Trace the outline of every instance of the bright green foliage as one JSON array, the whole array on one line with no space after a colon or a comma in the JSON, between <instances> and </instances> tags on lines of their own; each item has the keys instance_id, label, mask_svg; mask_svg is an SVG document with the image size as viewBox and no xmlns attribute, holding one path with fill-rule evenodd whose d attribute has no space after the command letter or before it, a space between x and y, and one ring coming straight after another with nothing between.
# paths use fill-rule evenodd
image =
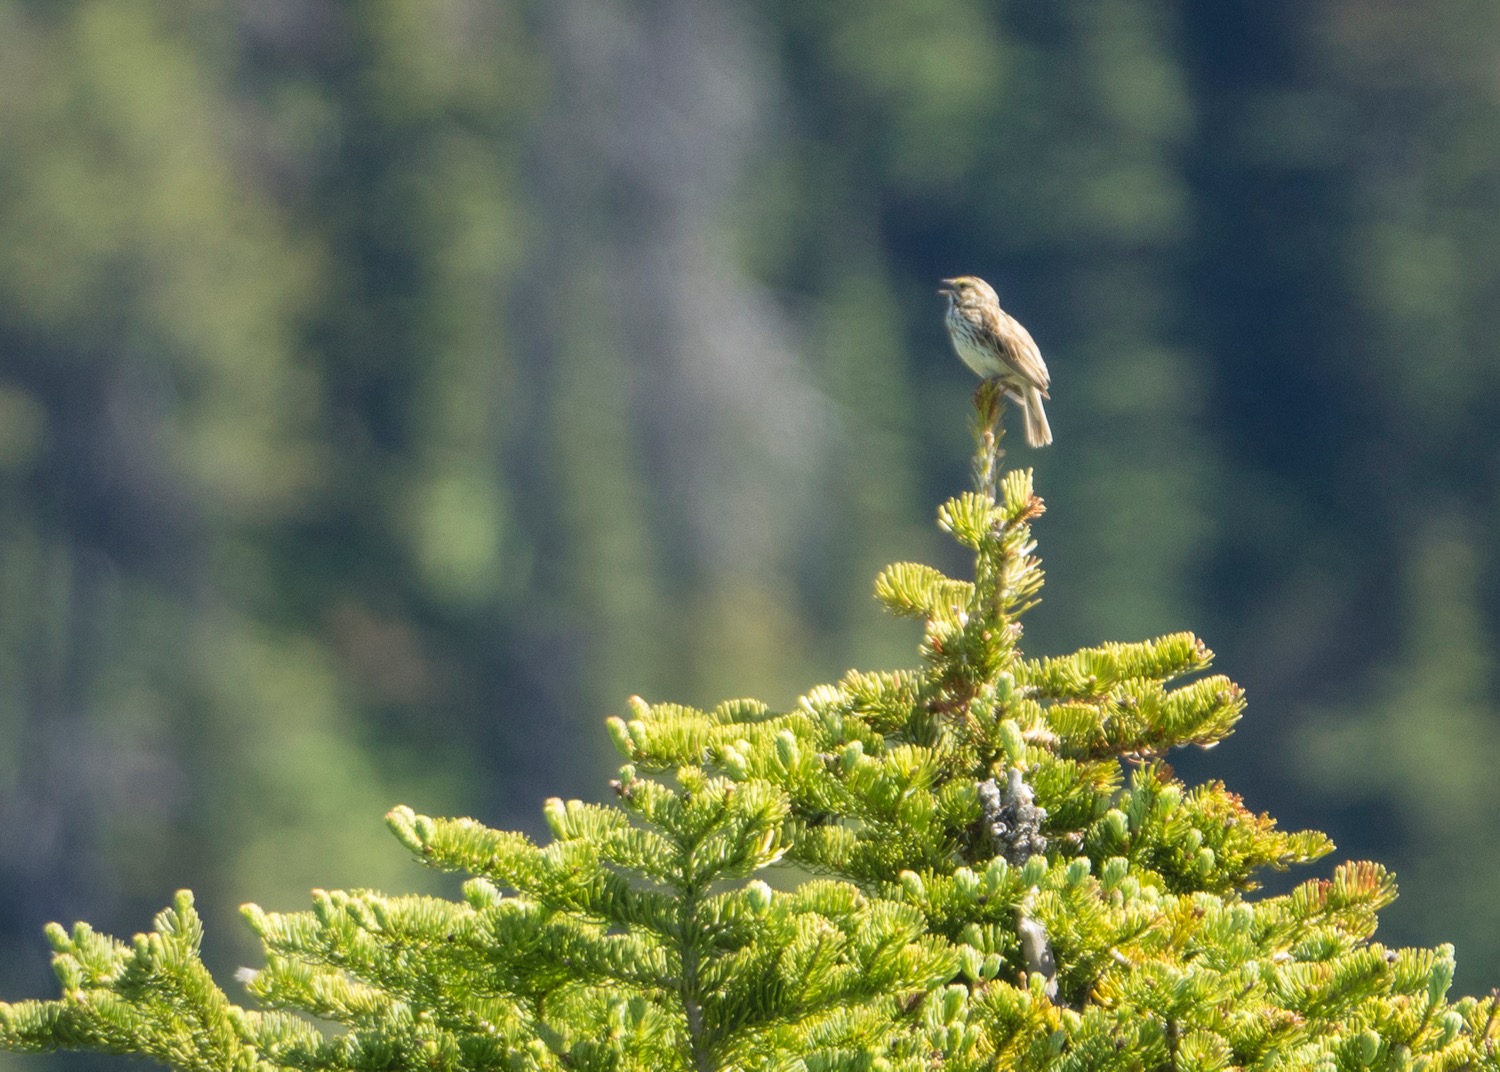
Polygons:
<instances>
[{"instance_id":1,"label":"bright green foliage","mask_svg":"<svg viewBox=\"0 0 1500 1072\"><path fill-rule=\"evenodd\" d=\"M1206 672L1212 653L1188 633L1036 660L1021 654L1019 616L1036 601L1042 580L1029 525L1043 510L1027 471L999 475L996 399L981 390L977 490L942 506L938 524L976 556L972 582L903 562L881 573L876 594L893 612L925 621L920 669L849 675L810 691L787 713L739 700L706 711L633 699L630 719L610 719L610 735L626 757L613 805L548 802L549 844L466 820L434 820L397 807L388 818L396 837L429 866L468 873L462 901L318 890L309 913L245 912L266 950L266 967L246 976L265 1013L235 1007L208 977L197 954L202 931L187 893L133 944L52 928L62 999L0 1006L0 1041L12 1049L86 1048L142 1054L190 1069L746 1069L827 1070L1500 1068L1495 998L1448 1002L1453 950L1389 950L1372 942L1378 910L1395 899L1392 877L1374 863L1349 863L1282 896L1253 899L1257 873L1315 859L1332 848L1320 833L1283 833L1218 783L1186 788L1159 756L1173 747L1223 740L1244 709L1239 688ZM756 875L784 862L797 865L776 890ZM303 1015L342 1027L326 1036Z\"/></svg>"}]
</instances>

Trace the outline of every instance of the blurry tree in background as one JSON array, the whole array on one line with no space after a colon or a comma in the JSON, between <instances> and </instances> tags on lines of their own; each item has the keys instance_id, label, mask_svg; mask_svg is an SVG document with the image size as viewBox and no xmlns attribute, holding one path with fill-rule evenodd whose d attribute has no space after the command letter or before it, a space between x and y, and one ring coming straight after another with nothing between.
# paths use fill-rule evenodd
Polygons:
<instances>
[{"instance_id":1,"label":"blurry tree in background","mask_svg":"<svg viewBox=\"0 0 1500 1072\"><path fill-rule=\"evenodd\" d=\"M386 846L380 816L396 802L526 827L543 795L598 796L609 767L593 728L631 693L700 703L738 692L783 705L807 683L903 656L911 641L849 596L891 558L943 559L927 530L933 505L962 483L966 429L950 417L974 380L946 350L935 283L955 271L984 274L1040 341L1053 372L1055 446L1035 456L1054 581L1029 630L1038 653L1191 625L1251 693L1242 733L1189 772L1225 776L1290 825L1330 828L1344 855L1379 858L1404 881L1387 942L1457 942L1462 989L1500 978L1500 943L1486 908L1497 881L1495 647L1500 624L1500 10L1479 0L1214 4L944 0L848 5L713 0L169 3L164 0L0 0L0 986L8 997L43 988L42 922L83 918L128 933L179 886L197 888L216 968L235 962L239 901L300 905L309 886L420 883Z\"/></svg>"},{"instance_id":2,"label":"blurry tree in background","mask_svg":"<svg viewBox=\"0 0 1500 1072\"><path fill-rule=\"evenodd\" d=\"M1288 821L1323 815L1344 852L1373 851L1397 870L1405 895L1390 915L1390 940L1417 941L1447 927L1465 950L1458 982L1471 988L1492 984L1500 973L1500 946L1490 894L1500 879L1494 836L1500 814L1500 783L1487 773L1500 749L1500 715L1494 697L1500 608L1500 519L1495 492L1500 435L1500 10L1480 3L1327 3L1285 7L1288 17L1268 20L1264 6L1232 3L1190 26L1188 54L1206 98L1195 161L1205 207L1194 324L1214 357L1218 442L1229 476L1215 511L1214 570L1203 575L1204 631L1233 646L1261 717L1237 745L1266 799L1286 797Z\"/></svg>"}]
</instances>

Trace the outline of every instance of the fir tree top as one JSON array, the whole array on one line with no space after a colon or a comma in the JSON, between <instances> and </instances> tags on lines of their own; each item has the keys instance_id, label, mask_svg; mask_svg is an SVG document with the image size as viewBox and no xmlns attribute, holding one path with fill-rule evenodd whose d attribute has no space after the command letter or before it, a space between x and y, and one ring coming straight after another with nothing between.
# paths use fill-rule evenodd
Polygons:
<instances>
[{"instance_id":1,"label":"fir tree top","mask_svg":"<svg viewBox=\"0 0 1500 1072\"><path fill-rule=\"evenodd\" d=\"M1028 471L999 472L999 397L991 383L977 391L975 489L942 505L938 525L974 554L972 581L906 562L882 571L875 592L887 609L925 622L917 668L850 674L809 691L790 712L736 700L707 711L637 699L608 728L625 759L612 803L548 802L548 845L464 819L428 819L400 806L387 817L398 838L427 865L469 873L462 900L316 890L310 912L244 911L265 947L266 966L245 976L260 1011L232 1004L198 959L201 927L187 892L129 944L76 928L49 927L62 997L0 1006L0 1045L19 1050L82 1048L145 1055L180 1069L749 1069L824 1070L1497 1068L1496 997L1448 1002L1452 948L1389 950L1372 942L1377 911L1395 896L1392 878L1375 863L1349 863L1280 897L1253 898L1258 873L1316 859L1332 849L1321 833L1284 833L1217 782L1187 788L1160 757L1175 746L1214 744L1231 732L1245 701L1229 679L1206 673L1212 653L1190 633L1036 659L1022 654L1020 620L1043 586L1029 526L1042 511Z\"/></svg>"}]
</instances>

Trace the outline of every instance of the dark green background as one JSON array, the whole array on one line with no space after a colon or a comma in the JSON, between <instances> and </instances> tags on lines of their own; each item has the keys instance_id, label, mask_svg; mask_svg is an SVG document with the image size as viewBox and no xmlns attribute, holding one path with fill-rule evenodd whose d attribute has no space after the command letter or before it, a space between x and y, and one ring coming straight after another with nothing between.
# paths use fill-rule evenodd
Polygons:
<instances>
[{"instance_id":1,"label":"dark green background","mask_svg":"<svg viewBox=\"0 0 1500 1072\"><path fill-rule=\"evenodd\" d=\"M931 525L936 504L966 483L969 374L948 351L935 286L943 275L981 273L1038 338L1053 372L1052 449L1010 448L1050 504L1036 531L1052 580L1026 638L1033 655L1193 628L1250 694L1249 714L1228 744L1179 759L1189 779L1220 778L1287 826L1328 829L1344 857L1372 857L1396 868L1404 891L1379 936L1390 943L1457 943L1462 991L1500 983L1500 735L1496 691L1500 348L1500 9L1490 0L811 2L801 0L0 1L0 995L50 994L42 923L80 918L128 935L184 885L197 890L216 970L254 958L235 906L301 907L311 886L430 887L380 821L395 802L538 832L544 796L603 797L615 762L600 725L631 693L701 704L747 694L781 705L847 669L911 664L917 633L880 616L869 593L876 568L898 557L964 567Z\"/></svg>"}]
</instances>

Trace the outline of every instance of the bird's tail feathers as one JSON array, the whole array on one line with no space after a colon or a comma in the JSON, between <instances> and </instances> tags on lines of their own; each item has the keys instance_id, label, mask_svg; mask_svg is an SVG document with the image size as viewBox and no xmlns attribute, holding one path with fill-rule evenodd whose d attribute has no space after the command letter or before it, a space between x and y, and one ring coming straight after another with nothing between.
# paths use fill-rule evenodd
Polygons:
<instances>
[{"instance_id":1,"label":"bird's tail feathers","mask_svg":"<svg viewBox=\"0 0 1500 1072\"><path fill-rule=\"evenodd\" d=\"M1025 399L1022 407L1025 415L1025 432L1028 445L1034 448L1049 445L1052 441L1051 429L1044 409L1042 392L1034 386L1028 386L1025 391Z\"/></svg>"}]
</instances>

